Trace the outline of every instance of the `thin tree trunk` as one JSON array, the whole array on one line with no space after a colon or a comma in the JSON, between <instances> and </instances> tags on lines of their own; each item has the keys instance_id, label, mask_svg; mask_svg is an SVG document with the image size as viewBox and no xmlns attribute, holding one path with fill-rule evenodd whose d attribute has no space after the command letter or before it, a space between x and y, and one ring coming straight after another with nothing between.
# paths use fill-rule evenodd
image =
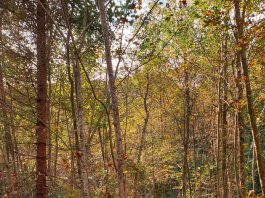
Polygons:
<instances>
[{"instance_id":1,"label":"thin tree trunk","mask_svg":"<svg viewBox=\"0 0 265 198\"><path fill-rule=\"evenodd\" d=\"M241 105L243 98L243 94L242 77L241 68L240 55L237 51L236 58L236 86L236 126L237 132L236 130L237 140L236 144L238 145L238 149L235 150L235 152L238 152L236 163L238 162L238 166L236 167L236 171L238 171L239 188L239 197L245 198L246 194L246 187L244 173L244 141L245 143L244 135L244 131L242 109L242 105Z\"/></svg>"},{"instance_id":2,"label":"thin tree trunk","mask_svg":"<svg viewBox=\"0 0 265 198\"><path fill-rule=\"evenodd\" d=\"M221 67L219 67L219 72L218 70L219 75L218 82L218 104L217 121L217 146L216 163L217 171L216 178L217 182L216 180L217 185L216 190L216 197L218 198L220 194L220 151L221 141L220 134L221 116L222 109L221 92L221 84L222 80L221 79Z\"/></svg>"},{"instance_id":3,"label":"thin tree trunk","mask_svg":"<svg viewBox=\"0 0 265 198\"><path fill-rule=\"evenodd\" d=\"M234 133L234 143L233 141L234 146L233 157L234 165L233 163L234 167L235 177L236 186L236 190L238 197L241 197L240 186L239 176L238 163L239 161L237 157L239 156L238 153L239 150L238 145L238 122L237 113L235 113L235 117L233 118L235 118Z\"/></svg>"},{"instance_id":4,"label":"thin tree trunk","mask_svg":"<svg viewBox=\"0 0 265 198\"><path fill-rule=\"evenodd\" d=\"M124 155L121 130L120 124L120 120L118 103L117 90L116 92L115 79L112 64L111 49L111 45L109 35L109 27L107 21L106 14L105 1L103 0L99 0L98 2L99 6L101 22L103 35L104 39L105 49L105 54L106 58L108 75L109 79L110 92L111 96L111 105L113 116L113 122L115 130L117 151L116 149L117 155L117 172L118 176L119 192L119 196L122 198L128 197L126 195L125 176L123 171L124 167Z\"/></svg>"},{"instance_id":5,"label":"thin tree trunk","mask_svg":"<svg viewBox=\"0 0 265 198\"><path fill-rule=\"evenodd\" d=\"M46 0L40 0L37 4L37 43L36 41L37 47L37 107L36 105L37 119L36 129L37 137L37 146L36 169L36 178L37 176L36 185L36 197L41 198L47 197L46 174L47 174L46 157L46 139L48 115L47 108L47 80L46 45L46 27L45 29L46 20L44 7L46 6Z\"/></svg>"},{"instance_id":6,"label":"thin tree trunk","mask_svg":"<svg viewBox=\"0 0 265 198\"><path fill-rule=\"evenodd\" d=\"M256 155L257 167L258 170L260 183L262 192L262 196L265 196L265 172L263 160L261 144L259 135L258 126L257 128L256 113L253 105L252 96L252 92L250 84L248 70L248 66L246 60L246 53L244 50L242 53L242 62L243 72L245 79L245 85L247 98L248 114L249 112L250 123L252 131L252 134L254 143L254 147Z\"/></svg>"},{"instance_id":7,"label":"thin tree trunk","mask_svg":"<svg viewBox=\"0 0 265 198\"><path fill-rule=\"evenodd\" d=\"M86 198L90 197L89 192L88 184L87 165L87 153L86 149L85 142L83 127L83 107L82 94L81 96L82 90L81 75L79 66L78 61L77 61L74 67L74 73L76 85L76 93L77 113L77 123L79 135L80 145L80 152L79 154L81 155L80 160L81 158L81 163L82 189L82 193L84 198Z\"/></svg>"},{"instance_id":8,"label":"thin tree trunk","mask_svg":"<svg viewBox=\"0 0 265 198\"><path fill-rule=\"evenodd\" d=\"M64 108L64 113L66 117L66 124L68 135L68 140L71 153L71 173L70 182L72 189L74 189L75 183L75 172L74 159L74 155L75 149L73 149L73 146L72 139L75 139L72 137L74 137L72 132L69 126L69 121L67 113L68 113L66 108L65 110ZM65 91L64 84L63 85L63 89L65 93Z\"/></svg>"},{"instance_id":9,"label":"thin tree trunk","mask_svg":"<svg viewBox=\"0 0 265 198\"><path fill-rule=\"evenodd\" d=\"M185 118L184 125L183 143L184 147L183 162L182 183L183 181L182 197L184 198L186 197L187 179L189 170L188 169L188 148L189 144L190 128L190 116L191 112L190 105L190 96L189 79L189 75L187 71L186 70L184 75L185 85L184 106L185 104L184 111L184 120Z\"/></svg>"},{"instance_id":10,"label":"thin tree trunk","mask_svg":"<svg viewBox=\"0 0 265 198\"><path fill-rule=\"evenodd\" d=\"M23 171L23 167L20 152L19 154L19 149L17 141L17 129L15 125L15 109L13 107L13 100L11 97L10 102L10 122L13 139L14 151L16 155L16 156L17 163L15 167L17 172L20 168L20 170ZM8 86L9 90L9 95L12 96L12 93L11 88L12 87ZM1 70L0 72L1 74Z\"/></svg>"},{"instance_id":11,"label":"thin tree trunk","mask_svg":"<svg viewBox=\"0 0 265 198\"><path fill-rule=\"evenodd\" d=\"M82 87L82 78L80 70L79 58L77 57L75 64L73 65L74 67L74 73L76 89L76 94L77 114L77 123L79 135L80 145L81 162L82 182L82 189L83 197L85 198L89 198L90 196L89 191L88 170L87 164L88 159L88 155L86 147L86 143L84 135L83 122L83 108ZM87 0L85 0L84 3L84 11L83 26L83 30L85 29L87 22L87 11L88 13L87 6ZM85 39L84 35L81 40L81 43L78 51L76 55L78 57L81 50L84 43L84 37Z\"/></svg>"},{"instance_id":12,"label":"thin tree trunk","mask_svg":"<svg viewBox=\"0 0 265 198\"><path fill-rule=\"evenodd\" d=\"M106 140L104 132L104 128L102 131L102 135L101 132L100 128L98 128L99 139L100 141L100 145L102 157L104 168L106 172L106 174L104 178L105 186L105 197L107 198L111 197L110 193L109 192L109 184L108 186L109 180L109 172L107 163L108 159L107 151L106 148L107 148L105 144Z\"/></svg>"},{"instance_id":13,"label":"thin tree trunk","mask_svg":"<svg viewBox=\"0 0 265 198\"><path fill-rule=\"evenodd\" d=\"M196 196L196 191L197 175L197 161L196 144L196 139L195 132L197 124L197 116L196 116L193 121L192 128L192 139L193 147L194 163L194 171L195 177L193 186L194 190L193 188L193 194L195 198ZM194 93L193 100L193 112L196 113L196 93Z\"/></svg>"},{"instance_id":14,"label":"thin tree trunk","mask_svg":"<svg viewBox=\"0 0 265 198\"><path fill-rule=\"evenodd\" d=\"M227 130L228 126L227 119L227 113L228 109L227 102L227 78L227 68L228 64L227 59L227 38L224 39L226 39L223 48L224 46L224 51L223 56L224 54L223 76L222 75L223 81L223 95L222 100L223 98L222 106L223 104L222 111L222 170L223 188L223 197L226 198L228 197L227 174L227 147Z\"/></svg>"},{"instance_id":15,"label":"thin tree trunk","mask_svg":"<svg viewBox=\"0 0 265 198\"><path fill-rule=\"evenodd\" d=\"M252 150L253 148L252 153L252 159L251 168L252 182L253 196L254 198L256 193L255 187L256 183L255 178L255 153L254 144L254 140L252 144Z\"/></svg>"},{"instance_id":16,"label":"thin tree trunk","mask_svg":"<svg viewBox=\"0 0 265 198\"><path fill-rule=\"evenodd\" d=\"M71 72L70 57L69 40L70 36L68 32L66 47L66 61L67 69L68 79L70 83L70 96L71 112L71 116L73 124L73 130L74 136L75 148L74 149L76 154L77 160L77 169L80 180L81 178L81 173L80 156L78 153L80 149L78 133L77 129L77 125L76 110L75 105L74 86L75 88L74 82L72 78Z\"/></svg>"},{"instance_id":17,"label":"thin tree trunk","mask_svg":"<svg viewBox=\"0 0 265 198\"><path fill-rule=\"evenodd\" d=\"M61 105L60 97L59 95L58 106L59 104L56 120L55 136L55 146L54 161L54 165L53 169L54 168L53 175L56 179L57 176L57 167L58 155L59 147L58 143L59 133L58 135L59 131L60 115L61 108L60 104ZM61 83L60 81L60 86L59 93L61 93Z\"/></svg>"}]
</instances>

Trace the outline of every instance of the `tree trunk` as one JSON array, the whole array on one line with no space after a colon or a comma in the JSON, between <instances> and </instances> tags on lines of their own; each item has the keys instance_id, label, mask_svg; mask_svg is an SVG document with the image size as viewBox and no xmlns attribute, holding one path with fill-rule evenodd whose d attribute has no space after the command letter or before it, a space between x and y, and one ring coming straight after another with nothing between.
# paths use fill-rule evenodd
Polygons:
<instances>
[{"instance_id":1,"label":"tree trunk","mask_svg":"<svg viewBox=\"0 0 265 198\"><path fill-rule=\"evenodd\" d=\"M83 104L82 97L81 92L82 94L82 89L81 76L80 69L78 61L76 61L76 63L74 67L74 73L76 85L76 93L77 113L77 124L79 136L80 144L80 148L79 155L81 155L80 159L81 159L80 163L81 167L82 187L82 193L84 198L86 198L90 197L89 193L88 180L87 169L87 152L85 142L83 127Z\"/></svg>"},{"instance_id":2,"label":"tree trunk","mask_svg":"<svg viewBox=\"0 0 265 198\"><path fill-rule=\"evenodd\" d=\"M245 143L244 134L244 128L243 124L244 124L243 120L242 109L241 105L243 98L243 94L242 77L241 66L240 55L237 51L236 58L236 90L236 121L237 137L237 141L238 149L234 152L238 152L238 160L235 161L239 163L238 164L237 169L239 169L239 188L240 186L239 197L245 198L246 194L246 187L244 173L244 141Z\"/></svg>"},{"instance_id":3,"label":"tree trunk","mask_svg":"<svg viewBox=\"0 0 265 198\"><path fill-rule=\"evenodd\" d=\"M221 141L220 134L221 116L222 108L221 91L221 81L222 83L221 76L221 68L219 65L218 74L218 104L217 121L217 142L216 165L217 169L216 178L216 197L218 198L220 195L220 151Z\"/></svg>"},{"instance_id":4,"label":"tree trunk","mask_svg":"<svg viewBox=\"0 0 265 198\"><path fill-rule=\"evenodd\" d=\"M81 178L81 174L80 155L78 155L78 151L80 150L78 133L77 129L77 125L76 110L75 105L74 86L75 88L74 83L71 73L70 56L70 50L69 41L70 35L68 32L66 47L66 61L67 69L68 79L70 83L70 96L71 112L71 116L73 124L73 129L75 146L74 150L77 157L76 164L77 162L77 169L80 180Z\"/></svg>"},{"instance_id":5,"label":"tree trunk","mask_svg":"<svg viewBox=\"0 0 265 198\"><path fill-rule=\"evenodd\" d=\"M186 70L184 75L185 85L184 106L184 125L183 144L184 148L183 161L182 180L183 186L182 193L182 197L184 198L186 197L187 179L189 171L188 168L188 148L189 144L190 128L190 116L191 112L190 101L190 96L189 79L189 75L187 71Z\"/></svg>"},{"instance_id":6,"label":"tree trunk","mask_svg":"<svg viewBox=\"0 0 265 198\"><path fill-rule=\"evenodd\" d=\"M243 147L245 140L244 140L243 119L241 103L243 99L243 90L242 79L241 58L240 51L236 51L236 93L236 103L236 118L238 134L238 146L239 144L238 151L239 173L239 180L240 192L239 197L245 197L246 195L246 187L244 175L244 145ZM235 20L236 18L237 29L235 35L236 41L236 45L239 45L239 37L243 37L242 36L241 19L240 12L239 3L240 2L236 0L234 1L235 9Z\"/></svg>"},{"instance_id":7,"label":"tree trunk","mask_svg":"<svg viewBox=\"0 0 265 198\"><path fill-rule=\"evenodd\" d=\"M255 152L254 145L254 141L253 139L252 147L253 151L252 149L252 155L251 170L252 182L253 196L254 197L256 193L255 187L256 183L255 178Z\"/></svg>"},{"instance_id":8,"label":"tree trunk","mask_svg":"<svg viewBox=\"0 0 265 198\"><path fill-rule=\"evenodd\" d=\"M244 10L242 14L240 12L240 0L234 0L235 14L236 23L237 29L239 50L238 53L240 53L243 73L245 85L246 94L248 111L252 133L254 143L254 147L256 155L257 167L258 170L260 183L263 197L265 196L265 174L264 165L263 161L261 144L259 136L259 131L257 125L256 114L253 103L252 96L252 91L250 83L248 66L247 59L247 44L245 43L244 34L244 19L245 15Z\"/></svg>"},{"instance_id":9,"label":"tree trunk","mask_svg":"<svg viewBox=\"0 0 265 198\"><path fill-rule=\"evenodd\" d=\"M36 197L41 198L47 197L46 174L47 174L46 159L46 143L47 123L48 119L47 104L47 80L46 45L46 28L45 26L46 22L45 11L43 6L46 6L46 0L40 0L37 4L37 43L36 41L37 49L37 104L36 108L37 118L36 128L37 138L37 146L36 169L36 175L37 179L36 184Z\"/></svg>"},{"instance_id":10,"label":"tree trunk","mask_svg":"<svg viewBox=\"0 0 265 198\"><path fill-rule=\"evenodd\" d=\"M48 74L48 90L47 107L47 115L48 119L47 124L47 141L48 147L47 164L47 173L48 177L52 176L52 148L51 144L52 140L51 127L51 104L50 106L51 100L51 95L52 91L51 86L51 66L47 64ZM49 48L48 45L47 48Z\"/></svg>"},{"instance_id":11,"label":"tree trunk","mask_svg":"<svg viewBox=\"0 0 265 198\"><path fill-rule=\"evenodd\" d=\"M227 155L227 130L228 126L227 119L227 113L228 109L227 102L227 78L227 68L228 64L227 59L227 36L225 36L226 38L223 48L224 52L223 53L224 58L223 73L223 77L222 75L223 81L223 92L222 101L223 99L222 106L222 169L223 189L223 197L226 198L228 197L227 174L227 159L226 161Z\"/></svg>"},{"instance_id":12,"label":"tree trunk","mask_svg":"<svg viewBox=\"0 0 265 198\"><path fill-rule=\"evenodd\" d=\"M256 114L253 104L252 97L252 92L249 79L248 68L246 57L246 50L243 50L242 53L242 62L243 72L245 80L245 86L247 98L248 113L249 113L250 122L252 133L253 138L254 142L254 147L256 155L257 167L258 170L260 183L262 192L262 196L265 196L265 172L263 160L261 144L260 140L259 133L257 125Z\"/></svg>"},{"instance_id":13,"label":"tree trunk","mask_svg":"<svg viewBox=\"0 0 265 198\"><path fill-rule=\"evenodd\" d=\"M117 155L117 171L118 177L119 191L119 195L121 198L125 198L126 197L125 176L123 171L124 167L124 155L121 130L120 124L120 120L118 102L117 92L116 90L114 74L112 64L111 49L111 45L109 35L109 29L106 16L105 4L105 0L99 0L98 2L99 6L100 14L102 29L104 40L105 48L105 52L109 82L110 91L111 97L111 105L113 117L113 122L115 130L116 139Z\"/></svg>"},{"instance_id":14,"label":"tree trunk","mask_svg":"<svg viewBox=\"0 0 265 198\"><path fill-rule=\"evenodd\" d=\"M19 150L18 144L17 141L17 127L15 125L15 118L16 112L14 107L13 109L13 100L11 97L10 101L10 122L12 134L15 157L17 161L17 163L14 167L17 172L20 168L20 170L23 171L23 167L21 157ZM8 86L9 90L9 95L11 96L12 94L11 88L12 87ZM0 72L1 74L1 70Z\"/></svg>"},{"instance_id":15,"label":"tree trunk","mask_svg":"<svg viewBox=\"0 0 265 198\"><path fill-rule=\"evenodd\" d=\"M55 149L54 153L55 151L54 156L54 165L53 169L54 167L53 175L56 179L57 175L57 164L58 160L59 144L58 140L59 136L59 133L60 129L59 131L60 115L60 111L61 109L60 104L61 106L60 102L61 104L60 97L58 103L59 106L56 119L56 123L55 136ZM61 85L60 86L61 88Z\"/></svg>"}]
</instances>

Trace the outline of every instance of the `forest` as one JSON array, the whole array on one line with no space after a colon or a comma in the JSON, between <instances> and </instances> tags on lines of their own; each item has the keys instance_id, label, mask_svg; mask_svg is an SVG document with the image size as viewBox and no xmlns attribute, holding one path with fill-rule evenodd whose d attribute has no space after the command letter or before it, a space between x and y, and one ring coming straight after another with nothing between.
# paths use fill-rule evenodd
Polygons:
<instances>
[{"instance_id":1,"label":"forest","mask_svg":"<svg viewBox=\"0 0 265 198\"><path fill-rule=\"evenodd\" d=\"M261 0L0 0L0 197L9 198L223 198L265 197L265 2Z\"/></svg>"}]
</instances>

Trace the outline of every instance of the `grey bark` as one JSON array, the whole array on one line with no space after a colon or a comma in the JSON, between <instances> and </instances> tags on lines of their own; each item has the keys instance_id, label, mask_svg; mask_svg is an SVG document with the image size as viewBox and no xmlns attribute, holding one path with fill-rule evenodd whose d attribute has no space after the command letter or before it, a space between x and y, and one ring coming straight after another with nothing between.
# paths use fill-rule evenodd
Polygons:
<instances>
[{"instance_id":1,"label":"grey bark","mask_svg":"<svg viewBox=\"0 0 265 198\"><path fill-rule=\"evenodd\" d=\"M105 1L103 0L99 0L98 3L100 12L100 16L105 47L105 54L107 66L108 76L109 80L109 84L111 99L111 105L113 117L113 122L115 130L116 141L117 163L117 170L119 189L119 197L124 198L126 197L125 176L123 171L124 169L124 155L121 130L120 124L120 120L118 102L117 92L115 84L115 80L112 63L111 49L111 45L109 35L109 26L107 22L105 3Z\"/></svg>"}]
</instances>

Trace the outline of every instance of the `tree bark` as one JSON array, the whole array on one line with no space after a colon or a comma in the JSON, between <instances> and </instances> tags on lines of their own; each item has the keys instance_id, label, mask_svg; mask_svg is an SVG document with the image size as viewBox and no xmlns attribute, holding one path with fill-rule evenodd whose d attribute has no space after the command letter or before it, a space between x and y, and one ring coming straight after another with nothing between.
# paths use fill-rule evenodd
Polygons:
<instances>
[{"instance_id":1,"label":"tree bark","mask_svg":"<svg viewBox=\"0 0 265 198\"><path fill-rule=\"evenodd\" d=\"M184 75L185 85L184 104L184 125L183 144L184 148L183 159L182 181L183 184L182 195L183 198L187 197L186 193L187 183L187 179L189 171L188 168L188 149L189 145L190 129L190 116L191 112L190 97L189 78L189 75L187 71L185 71Z\"/></svg>"},{"instance_id":2,"label":"tree bark","mask_svg":"<svg viewBox=\"0 0 265 198\"><path fill-rule=\"evenodd\" d=\"M244 141L245 143L244 134L244 124L241 105L243 98L243 90L242 79L241 62L240 55L237 51L236 56L236 90L236 119L237 139L238 148L235 152L238 150L238 160L235 161L239 163L238 164L237 168L239 168L239 188L240 186L239 197L245 198L246 194L246 187L244 175Z\"/></svg>"},{"instance_id":3,"label":"tree bark","mask_svg":"<svg viewBox=\"0 0 265 198\"><path fill-rule=\"evenodd\" d=\"M244 32L244 14L245 16L244 9L241 15L240 8L240 0L234 0L235 13L235 17L237 29L238 39L238 47L241 48L237 51L240 53L241 59L242 68L243 72L245 87L247 102L248 111L252 133L254 143L254 147L256 155L257 167L258 170L260 183L263 197L265 196L265 172L262 154L261 142L259 136L259 131L257 125L256 114L253 103L252 96L252 89L250 84L249 73L247 58L247 45L245 41Z\"/></svg>"},{"instance_id":4,"label":"tree bark","mask_svg":"<svg viewBox=\"0 0 265 198\"><path fill-rule=\"evenodd\" d=\"M225 41L223 48L224 51L223 54L224 63L223 68L223 77L222 75L223 81L223 90L222 101L223 99L222 106L222 169L223 189L223 197L226 198L228 197L228 193L227 178L228 178L227 173L227 129L228 128L227 115L228 108L227 103L227 91L228 87L227 82L227 68L228 64L227 55L227 36L224 37L226 37L224 43Z\"/></svg>"},{"instance_id":5,"label":"tree bark","mask_svg":"<svg viewBox=\"0 0 265 198\"><path fill-rule=\"evenodd\" d=\"M36 178L37 176L36 185L36 197L43 198L47 197L46 174L47 174L46 155L46 139L48 115L47 108L47 80L46 45L46 20L44 7L46 6L46 0L40 0L37 4L37 39L36 43L37 47L37 104L36 108L37 118L36 128L37 138L37 146L36 169Z\"/></svg>"},{"instance_id":6,"label":"tree bark","mask_svg":"<svg viewBox=\"0 0 265 198\"><path fill-rule=\"evenodd\" d=\"M120 120L118 103L117 90L116 92L115 79L112 64L111 49L111 45L109 35L109 29L107 21L106 14L105 1L103 0L99 0L98 2L99 6L100 14L102 29L104 40L105 48L105 52L109 82L110 91L111 97L111 105L113 117L113 122L115 130L116 141L117 163L117 172L118 176L119 192L119 197L124 198L126 197L125 176L123 171L124 167L124 155L121 130L120 124Z\"/></svg>"},{"instance_id":7,"label":"tree bark","mask_svg":"<svg viewBox=\"0 0 265 198\"><path fill-rule=\"evenodd\" d=\"M218 71L218 104L217 121L217 142L216 165L217 169L216 178L216 197L219 197L220 195L220 156L221 140L220 135L221 117L222 108L221 91L221 82L222 84L221 75L221 66L219 66Z\"/></svg>"},{"instance_id":8,"label":"tree bark","mask_svg":"<svg viewBox=\"0 0 265 198\"><path fill-rule=\"evenodd\" d=\"M239 197L245 197L246 195L246 187L244 175L244 145L243 147L245 140L244 140L243 119L241 103L243 99L243 90L242 79L241 58L240 51L236 51L236 98L236 121L238 133L238 142L239 148L238 146L239 153L238 151L239 176L239 180L240 192ZM241 20L239 4L239 1L235 0L234 2L235 8L235 16L237 27L235 34L236 41L236 45L240 44L239 43L239 37L242 37L242 30L240 22Z\"/></svg>"},{"instance_id":9,"label":"tree bark","mask_svg":"<svg viewBox=\"0 0 265 198\"><path fill-rule=\"evenodd\" d=\"M69 33L68 32L66 47L66 61L68 78L70 85L70 97L71 111L71 115L73 126L74 140L75 147L74 150L77 157L76 163L77 165L77 169L80 180L81 178L81 174L80 155L78 155L78 151L80 150L79 140L77 128L76 107L75 109L75 97L74 92L75 94L75 88L74 90L75 85L71 74L70 55L69 37L70 37Z\"/></svg>"},{"instance_id":10,"label":"tree bark","mask_svg":"<svg viewBox=\"0 0 265 198\"><path fill-rule=\"evenodd\" d=\"M81 167L82 187L82 193L84 198L88 198L90 197L89 193L87 169L87 152L85 142L83 127L83 102L81 92L82 94L82 87L81 78L80 67L78 61L76 61L76 63L74 67L74 73L76 85L76 94L77 114L77 123L78 131L79 135L80 145L79 155L81 155L80 159L81 159L80 163Z\"/></svg>"}]
</instances>

